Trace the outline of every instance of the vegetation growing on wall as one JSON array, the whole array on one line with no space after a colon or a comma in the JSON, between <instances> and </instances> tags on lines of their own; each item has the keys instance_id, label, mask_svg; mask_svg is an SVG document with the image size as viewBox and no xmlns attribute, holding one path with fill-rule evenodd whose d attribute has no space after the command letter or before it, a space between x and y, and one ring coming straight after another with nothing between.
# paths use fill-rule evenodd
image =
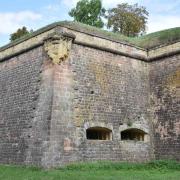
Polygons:
<instances>
[{"instance_id":1,"label":"vegetation growing on wall","mask_svg":"<svg viewBox=\"0 0 180 180\"><path fill-rule=\"evenodd\" d=\"M180 40L180 27L176 27L176 28L167 29L167 30L158 31L153 33L147 34L147 35L136 38L132 38L132 43L137 45L141 47L148 48L150 48L164 44L166 44L174 42Z\"/></svg>"},{"instance_id":2,"label":"vegetation growing on wall","mask_svg":"<svg viewBox=\"0 0 180 180\"><path fill-rule=\"evenodd\" d=\"M128 37L118 33L115 33L104 30L91 26L77 22L63 21L59 22L57 22L49 25L38 30L30 34L28 34L22 37L18 40L13 43L12 43L1 48L0 49L0 50L20 42L24 41L41 33L56 26L62 26L83 32L88 33L99 36L111 39L115 41L120 41L126 43L127 43L143 48L148 49L164 44L166 44L174 42L180 40L180 27L173 28L148 34L143 36L137 37Z\"/></svg>"},{"instance_id":3,"label":"vegetation growing on wall","mask_svg":"<svg viewBox=\"0 0 180 180\"><path fill-rule=\"evenodd\" d=\"M128 37L118 33L115 33L107 31L97 28L80 23L68 22L67 25L64 21L63 24L65 23L68 27L74 28L80 30L80 28L85 32L89 32L95 34L108 37L114 40L118 40L120 41L129 43L143 48L150 48L158 46L162 44L173 43L171 42L178 41L180 38L180 27L173 28L165 30L152 33L143 36L137 37Z\"/></svg>"}]
</instances>

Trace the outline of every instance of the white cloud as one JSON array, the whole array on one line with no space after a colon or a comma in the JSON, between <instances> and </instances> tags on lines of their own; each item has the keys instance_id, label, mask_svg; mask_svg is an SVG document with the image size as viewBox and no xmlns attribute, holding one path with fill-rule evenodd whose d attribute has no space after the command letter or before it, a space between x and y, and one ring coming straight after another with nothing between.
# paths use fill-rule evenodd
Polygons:
<instances>
[{"instance_id":1,"label":"white cloud","mask_svg":"<svg viewBox=\"0 0 180 180\"><path fill-rule=\"evenodd\" d=\"M148 33L157 31L166 29L176 27L180 27L180 16L166 15L167 16L163 15L154 15L149 17L148 26L148 31L147 31Z\"/></svg>"},{"instance_id":2,"label":"white cloud","mask_svg":"<svg viewBox=\"0 0 180 180\"><path fill-rule=\"evenodd\" d=\"M167 2L169 1L165 1L163 4L161 1L157 1L153 2L153 6L154 8L153 10L152 8L153 12L160 13L167 13L171 12L174 13L174 11L179 10L180 2L179 0L174 0L173 3L171 1Z\"/></svg>"},{"instance_id":3,"label":"white cloud","mask_svg":"<svg viewBox=\"0 0 180 180\"><path fill-rule=\"evenodd\" d=\"M139 0L102 0L103 4L103 5L105 8L109 8L116 7L117 4L123 3L127 3L131 4L138 3Z\"/></svg>"},{"instance_id":4,"label":"white cloud","mask_svg":"<svg viewBox=\"0 0 180 180\"><path fill-rule=\"evenodd\" d=\"M70 8L75 7L76 3L80 0L62 0L61 3L66 6Z\"/></svg>"},{"instance_id":5,"label":"white cloud","mask_svg":"<svg viewBox=\"0 0 180 180\"><path fill-rule=\"evenodd\" d=\"M50 4L44 7L45 10L53 11L56 11L60 10L61 6L58 4Z\"/></svg>"},{"instance_id":6,"label":"white cloud","mask_svg":"<svg viewBox=\"0 0 180 180\"><path fill-rule=\"evenodd\" d=\"M28 26L30 22L33 22L37 20L40 20L42 16L40 14L32 12L33 11L23 11L19 12L12 12L0 13L0 25L1 23L0 30L0 34L9 34L17 30L17 28L24 26Z\"/></svg>"}]
</instances>

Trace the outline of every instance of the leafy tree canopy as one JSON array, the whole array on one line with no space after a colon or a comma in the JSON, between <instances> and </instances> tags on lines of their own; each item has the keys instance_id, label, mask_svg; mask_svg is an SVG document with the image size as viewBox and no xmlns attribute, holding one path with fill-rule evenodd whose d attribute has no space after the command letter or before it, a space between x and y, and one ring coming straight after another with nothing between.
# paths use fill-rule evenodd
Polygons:
<instances>
[{"instance_id":1,"label":"leafy tree canopy","mask_svg":"<svg viewBox=\"0 0 180 180\"><path fill-rule=\"evenodd\" d=\"M71 10L69 13L70 16L74 18L74 21L76 21L93 26L101 28L105 25L104 24L102 20L102 17L105 12L105 10L102 6L102 4L101 0L79 0L81 1L77 2L76 7L72 9Z\"/></svg>"},{"instance_id":2,"label":"leafy tree canopy","mask_svg":"<svg viewBox=\"0 0 180 180\"><path fill-rule=\"evenodd\" d=\"M137 36L146 32L146 26L149 13L147 12L145 7L141 6L138 6L138 4L130 5L126 3L121 3L123 4L118 4L116 8L109 9L106 17L108 20L107 26L108 28L112 28L113 32L119 32L127 36L133 36L131 37Z\"/></svg>"},{"instance_id":3,"label":"leafy tree canopy","mask_svg":"<svg viewBox=\"0 0 180 180\"><path fill-rule=\"evenodd\" d=\"M11 42L16 40L23 36L28 34L32 32L33 30L28 31L26 27L24 26L21 28L20 28L15 32L10 35L10 40Z\"/></svg>"}]
</instances>

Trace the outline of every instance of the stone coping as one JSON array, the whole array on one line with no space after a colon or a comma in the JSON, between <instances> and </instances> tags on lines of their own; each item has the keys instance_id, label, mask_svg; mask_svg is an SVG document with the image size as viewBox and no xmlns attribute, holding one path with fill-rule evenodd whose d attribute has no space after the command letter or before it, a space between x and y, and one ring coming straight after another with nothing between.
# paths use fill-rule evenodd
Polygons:
<instances>
[{"instance_id":1,"label":"stone coping","mask_svg":"<svg viewBox=\"0 0 180 180\"><path fill-rule=\"evenodd\" d=\"M180 53L180 42L175 42L170 44L162 45L158 47L147 50L133 45L125 42L120 42L118 39L117 41L112 39L108 37L99 36L89 32L83 32L83 28L82 30L78 30L75 28L70 27L70 28L65 24L67 23L62 24L62 22L57 22L59 23L54 23L50 25L40 29L36 31L29 36L27 36L0 48L0 61L2 61L23 52L27 51L27 50L40 45L43 45L44 41L49 35L53 33L74 34L75 38L73 43L102 50L129 57L145 61L151 61L179 53Z\"/></svg>"}]
</instances>

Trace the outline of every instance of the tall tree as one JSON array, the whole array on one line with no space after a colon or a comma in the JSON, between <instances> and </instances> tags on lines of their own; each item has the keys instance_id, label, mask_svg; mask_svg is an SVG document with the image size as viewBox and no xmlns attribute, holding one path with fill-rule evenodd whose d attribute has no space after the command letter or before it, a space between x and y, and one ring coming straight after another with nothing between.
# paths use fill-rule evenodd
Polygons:
<instances>
[{"instance_id":1,"label":"tall tree","mask_svg":"<svg viewBox=\"0 0 180 180\"><path fill-rule=\"evenodd\" d=\"M107 26L108 28L112 28L114 32L119 32L127 36L137 36L146 32L146 26L149 13L147 12L145 7L141 6L138 6L138 4L130 5L126 3L121 3L123 4L118 4L116 8L113 8L108 10L108 14L106 17L108 20Z\"/></svg>"},{"instance_id":2,"label":"tall tree","mask_svg":"<svg viewBox=\"0 0 180 180\"><path fill-rule=\"evenodd\" d=\"M79 0L81 1L77 2L76 7L72 9L71 10L69 13L70 16L74 18L74 21L82 22L82 23L101 28L105 25L104 24L102 20L102 17L105 12L105 10L102 6L102 4L101 0Z\"/></svg>"},{"instance_id":3,"label":"tall tree","mask_svg":"<svg viewBox=\"0 0 180 180\"><path fill-rule=\"evenodd\" d=\"M27 29L24 25L22 28L20 28L15 32L10 35L10 40L11 42L17 40L15 39L19 39L19 38L32 32L34 30L28 31Z\"/></svg>"}]
</instances>

